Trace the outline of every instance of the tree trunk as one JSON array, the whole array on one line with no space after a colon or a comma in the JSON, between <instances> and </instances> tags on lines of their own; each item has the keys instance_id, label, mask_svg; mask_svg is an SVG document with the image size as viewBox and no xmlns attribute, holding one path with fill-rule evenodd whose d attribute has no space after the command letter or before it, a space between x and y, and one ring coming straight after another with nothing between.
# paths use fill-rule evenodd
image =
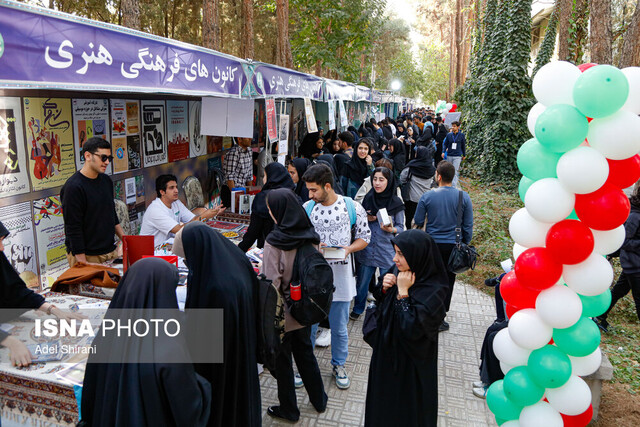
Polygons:
<instances>
[{"instance_id":1,"label":"tree trunk","mask_svg":"<svg viewBox=\"0 0 640 427\"><path fill-rule=\"evenodd\" d=\"M636 4L636 8L631 20L631 22L627 30L624 35L622 50L620 61L620 68L623 68L631 66L640 66L640 0Z\"/></svg>"},{"instance_id":2,"label":"tree trunk","mask_svg":"<svg viewBox=\"0 0 640 427\"><path fill-rule=\"evenodd\" d=\"M462 38L463 28L462 0L456 0L456 9L454 33L455 33L455 48L456 70L456 87L461 85L463 80L463 74L462 70L463 66L464 55L463 36Z\"/></svg>"},{"instance_id":3,"label":"tree trunk","mask_svg":"<svg viewBox=\"0 0 640 427\"><path fill-rule=\"evenodd\" d=\"M276 0L276 7L277 37L277 48L276 65L291 68L293 67L293 61L289 36L289 0Z\"/></svg>"},{"instance_id":4,"label":"tree trunk","mask_svg":"<svg viewBox=\"0 0 640 427\"><path fill-rule=\"evenodd\" d=\"M242 18L244 22L241 44L242 56L243 58L252 59L254 58L254 37L253 14L253 0L243 0L242 5Z\"/></svg>"},{"instance_id":5,"label":"tree trunk","mask_svg":"<svg viewBox=\"0 0 640 427\"><path fill-rule=\"evenodd\" d=\"M573 2L572 0L558 0L557 4L560 9L558 23L558 35L559 39L558 44L558 56L559 60L568 60L570 54L569 51L569 29L572 12Z\"/></svg>"},{"instance_id":6,"label":"tree trunk","mask_svg":"<svg viewBox=\"0 0 640 427\"><path fill-rule=\"evenodd\" d=\"M454 19L454 15L450 15L450 27L449 25L450 31L450 53L449 58L450 62L449 67L449 87L448 96L452 95L454 91L455 81L455 68L456 68L454 52L455 48L454 27L455 20Z\"/></svg>"},{"instance_id":7,"label":"tree trunk","mask_svg":"<svg viewBox=\"0 0 640 427\"><path fill-rule=\"evenodd\" d=\"M204 47L218 51L221 51L221 35L220 26L219 3L220 0L204 0L203 5L203 20L202 24L203 42Z\"/></svg>"},{"instance_id":8,"label":"tree trunk","mask_svg":"<svg viewBox=\"0 0 640 427\"><path fill-rule=\"evenodd\" d=\"M590 17L590 40L591 62L602 64L612 64L612 33L611 10L611 0L589 0L589 7L591 12ZM595 11L598 13L593 13Z\"/></svg>"},{"instance_id":9,"label":"tree trunk","mask_svg":"<svg viewBox=\"0 0 640 427\"><path fill-rule=\"evenodd\" d=\"M121 0L122 17L123 21L122 22L123 26L134 29L139 30L141 29L140 22L140 13L139 0Z\"/></svg>"}]
</instances>

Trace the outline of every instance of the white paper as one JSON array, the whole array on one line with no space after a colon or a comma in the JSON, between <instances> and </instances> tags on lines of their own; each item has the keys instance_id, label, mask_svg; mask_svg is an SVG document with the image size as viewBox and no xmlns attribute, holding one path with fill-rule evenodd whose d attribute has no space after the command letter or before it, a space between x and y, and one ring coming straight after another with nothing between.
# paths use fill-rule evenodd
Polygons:
<instances>
[{"instance_id":1,"label":"white paper","mask_svg":"<svg viewBox=\"0 0 640 427\"><path fill-rule=\"evenodd\" d=\"M227 126L227 111L228 107L226 98L202 97L202 103L200 125L200 132L202 135L221 136L226 136ZM206 139L203 146L206 153Z\"/></svg>"},{"instance_id":2,"label":"white paper","mask_svg":"<svg viewBox=\"0 0 640 427\"><path fill-rule=\"evenodd\" d=\"M505 272L506 273L510 273L508 272L512 271L513 265L513 263L511 259L507 259L501 262L501 266Z\"/></svg>"},{"instance_id":3,"label":"white paper","mask_svg":"<svg viewBox=\"0 0 640 427\"><path fill-rule=\"evenodd\" d=\"M335 101L329 101L328 104L328 112L329 130L333 130L336 128L335 115Z\"/></svg>"},{"instance_id":4,"label":"white paper","mask_svg":"<svg viewBox=\"0 0 640 427\"><path fill-rule=\"evenodd\" d=\"M126 203L128 204L135 203L136 201L136 192L135 177L133 177L125 179L125 191Z\"/></svg>"},{"instance_id":5,"label":"white paper","mask_svg":"<svg viewBox=\"0 0 640 427\"><path fill-rule=\"evenodd\" d=\"M285 166L286 160L286 154L279 154L278 157L278 163L280 163L284 166Z\"/></svg>"},{"instance_id":6,"label":"white paper","mask_svg":"<svg viewBox=\"0 0 640 427\"><path fill-rule=\"evenodd\" d=\"M451 149L453 150L457 149L457 143L452 143L451 145Z\"/></svg>"},{"instance_id":7,"label":"white paper","mask_svg":"<svg viewBox=\"0 0 640 427\"><path fill-rule=\"evenodd\" d=\"M283 114L282 114L278 117L280 117L279 124L279 140L282 141L288 142L289 136L290 123L290 119L289 115Z\"/></svg>"},{"instance_id":8,"label":"white paper","mask_svg":"<svg viewBox=\"0 0 640 427\"><path fill-rule=\"evenodd\" d=\"M280 155L284 155L288 154L288 141L284 140L285 141L279 141L278 150L278 154Z\"/></svg>"},{"instance_id":9,"label":"white paper","mask_svg":"<svg viewBox=\"0 0 640 427\"><path fill-rule=\"evenodd\" d=\"M313 133L318 132L317 124L316 122L312 104L311 103L311 99L305 98L304 100L307 129L309 133Z\"/></svg>"},{"instance_id":10,"label":"white paper","mask_svg":"<svg viewBox=\"0 0 640 427\"><path fill-rule=\"evenodd\" d=\"M253 138L254 112L254 100L236 99L228 99L226 136Z\"/></svg>"},{"instance_id":11,"label":"white paper","mask_svg":"<svg viewBox=\"0 0 640 427\"><path fill-rule=\"evenodd\" d=\"M447 128L451 126L452 122L457 121L459 121L461 116L461 112L451 112L446 114L444 121L444 123L447 127Z\"/></svg>"},{"instance_id":12,"label":"white paper","mask_svg":"<svg viewBox=\"0 0 640 427\"><path fill-rule=\"evenodd\" d=\"M343 100L339 100L339 107L340 119L341 127L345 127L344 128L348 127L348 119L345 107Z\"/></svg>"}]
</instances>

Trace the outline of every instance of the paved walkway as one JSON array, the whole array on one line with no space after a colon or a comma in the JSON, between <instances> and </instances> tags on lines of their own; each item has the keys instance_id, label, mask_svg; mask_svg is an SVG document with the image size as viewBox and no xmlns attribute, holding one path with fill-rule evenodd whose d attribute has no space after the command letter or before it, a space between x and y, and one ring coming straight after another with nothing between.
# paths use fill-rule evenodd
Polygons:
<instances>
[{"instance_id":1,"label":"paved walkway","mask_svg":"<svg viewBox=\"0 0 640 427\"><path fill-rule=\"evenodd\" d=\"M476 398L471 391L471 383L478 380L479 353L486 329L495 320L495 306L492 298L470 286L458 282L455 287L451 307L447 319L451 326L450 330L439 335L439 418L438 425L443 427L496 426L494 418L483 400ZM364 413L369 365L372 349L362 340L362 318L357 321L349 321L350 335L349 355L346 366L351 378L351 387L345 391L337 389L331 374L331 355L330 348L317 348L316 353L329 399L327 409L324 413L318 414L310 403L305 389L297 389L298 403L301 411L300 426L360 426L364 424ZM265 426L290 424L276 421L266 414L267 406L278 405L276 380L266 371L260 377L263 408L263 422Z\"/></svg>"}]
</instances>

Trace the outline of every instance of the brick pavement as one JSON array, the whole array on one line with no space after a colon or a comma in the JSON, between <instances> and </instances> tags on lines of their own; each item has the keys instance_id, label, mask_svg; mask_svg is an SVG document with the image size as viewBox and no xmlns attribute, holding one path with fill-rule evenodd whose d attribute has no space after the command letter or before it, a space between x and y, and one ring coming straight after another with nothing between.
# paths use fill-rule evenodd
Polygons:
<instances>
[{"instance_id":1,"label":"brick pavement","mask_svg":"<svg viewBox=\"0 0 640 427\"><path fill-rule=\"evenodd\" d=\"M486 406L485 401L477 398L471 393L471 383L478 380L479 353L486 329L495 319L495 306L492 298L470 286L458 282L455 287L450 310L447 317L451 326L450 330L439 335L439 416L438 425L443 427L496 426L494 418ZM347 390L338 390L331 375L331 355L330 348L316 348L316 354L329 399L327 409L324 413L318 414L310 403L304 388L297 390L298 402L301 413L300 421L296 425L305 426L360 426L364 424L364 414L369 364L372 350L362 339L362 327L363 317L357 321L349 321L350 346L346 367L351 379L351 387ZM263 408L263 424L267 426L290 425L273 419L266 414L267 406L278 405L276 380L266 371L260 377Z\"/></svg>"}]
</instances>

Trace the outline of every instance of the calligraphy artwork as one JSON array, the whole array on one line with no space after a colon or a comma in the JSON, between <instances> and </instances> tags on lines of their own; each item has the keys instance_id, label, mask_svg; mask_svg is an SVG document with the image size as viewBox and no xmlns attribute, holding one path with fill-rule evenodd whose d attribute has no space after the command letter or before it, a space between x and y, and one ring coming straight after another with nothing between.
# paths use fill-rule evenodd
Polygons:
<instances>
[{"instance_id":1,"label":"calligraphy artwork","mask_svg":"<svg viewBox=\"0 0 640 427\"><path fill-rule=\"evenodd\" d=\"M179 101L169 100L167 103L167 125L168 147L168 158L169 162L173 162L189 158L189 133L188 110L188 101Z\"/></svg>"},{"instance_id":2,"label":"calligraphy artwork","mask_svg":"<svg viewBox=\"0 0 640 427\"><path fill-rule=\"evenodd\" d=\"M108 101L105 99L73 99L72 103L74 130L74 147L76 163L76 167L79 171L84 165L84 156L81 155L82 146L87 140L95 136L107 139L107 134L109 119L109 112ZM111 174L112 166L110 163L105 173ZM112 147L112 154L116 149Z\"/></svg>"},{"instance_id":3,"label":"calligraphy artwork","mask_svg":"<svg viewBox=\"0 0 640 427\"><path fill-rule=\"evenodd\" d=\"M27 144L29 155L29 171L33 189L35 191L63 185L66 181L76 170L74 159L74 148L71 106L70 99L50 98L30 98L24 97L24 116Z\"/></svg>"},{"instance_id":4,"label":"calligraphy artwork","mask_svg":"<svg viewBox=\"0 0 640 427\"><path fill-rule=\"evenodd\" d=\"M147 100L149 101L141 101L142 129L142 140L144 163L145 167L167 163L167 143L165 127L165 111L166 107L164 101Z\"/></svg>"},{"instance_id":5,"label":"calligraphy artwork","mask_svg":"<svg viewBox=\"0 0 640 427\"><path fill-rule=\"evenodd\" d=\"M202 105L201 101L189 101L189 129L190 157L196 157L207 154L206 136L201 134L201 113Z\"/></svg>"},{"instance_id":6,"label":"calligraphy artwork","mask_svg":"<svg viewBox=\"0 0 640 427\"><path fill-rule=\"evenodd\" d=\"M3 241L5 254L12 266L18 273L28 287L35 290L39 290L40 286L36 249L33 231L33 221L30 202L15 204L0 208L0 220L10 233Z\"/></svg>"},{"instance_id":7,"label":"calligraphy artwork","mask_svg":"<svg viewBox=\"0 0 640 427\"><path fill-rule=\"evenodd\" d=\"M276 120L275 101L273 98L265 99L266 109L267 132L269 139L271 143L278 141L278 130L276 124Z\"/></svg>"},{"instance_id":8,"label":"calligraphy artwork","mask_svg":"<svg viewBox=\"0 0 640 427\"><path fill-rule=\"evenodd\" d=\"M41 288L44 290L49 289L55 281L68 267L68 262L66 257L65 234L61 202L60 196L52 196L33 201L33 211L38 251L38 257L40 270Z\"/></svg>"},{"instance_id":9,"label":"calligraphy artwork","mask_svg":"<svg viewBox=\"0 0 640 427\"><path fill-rule=\"evenodd\" d=\"M10 98L0 97L0 198L29 192L28 167L26 160L24 148L24 137L22 125L22 114L20 102L20 98Z\"/></svg>"}]
</instances>

